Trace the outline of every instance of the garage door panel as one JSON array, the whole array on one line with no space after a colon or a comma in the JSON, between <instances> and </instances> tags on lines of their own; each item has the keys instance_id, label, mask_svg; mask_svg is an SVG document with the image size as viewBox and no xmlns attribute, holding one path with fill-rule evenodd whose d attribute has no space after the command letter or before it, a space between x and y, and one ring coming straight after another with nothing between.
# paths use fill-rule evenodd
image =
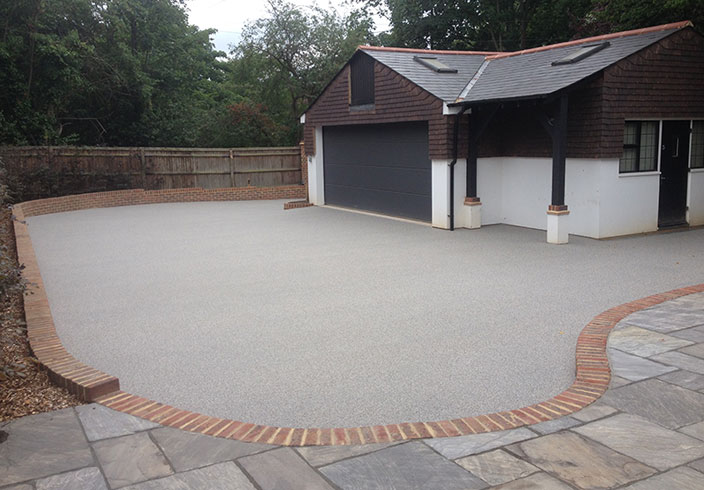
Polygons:
<instances>
[{"instance_id":1,"label":"garage door panel","mask_svg":"<svg viewBox=\"0 0 704 490\"><path fill-rule=\"evenodd\" d=\"M331 186L334 190L336 198L336 205L397 216L427 221L431 220L431 211L424 196L368 189L353 188L342 186Z\"/></svg>"},{"instance_id":2,"label":"garage door panel","mask_svg":"<svg viewBox=\"0 0 704 490\"><path fill-rule=\"evenodd\" d=\"M342 185L349 186L352 182L354 187L367 188L376 190L426 195L428 191L428 184L431 178L431 170L414 168L392 168L372 166L344 165L327 165L325 171L326 184L333 185Z\"/></svg>"},{"instance_id":3,"label":"garage door panel","mask_svg":"<svg viewBox=\"0 0 704 490\"><path fill-rule=\"evenodd\" d=\"M324 127L323 134L325 197L326 203L429 221L431 217L431 164L428 154L428 130L426 122Z\"/></svg>"}]
</instances>

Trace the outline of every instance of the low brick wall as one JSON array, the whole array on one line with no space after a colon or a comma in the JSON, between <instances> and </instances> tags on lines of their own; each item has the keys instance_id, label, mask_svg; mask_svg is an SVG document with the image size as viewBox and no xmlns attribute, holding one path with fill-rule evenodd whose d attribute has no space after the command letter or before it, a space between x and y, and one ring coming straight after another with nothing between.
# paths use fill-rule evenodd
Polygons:
<instances>
[{"instance_id":1,"label":"low brick wall","mask_svg":"<svg viewBox=\"0 0 704 490\"><path fill-rule=\"evenodd\" d=\"M82 194L24 202L14 206L15 213L20 210L25 217L86 209L113 207L132 205L180 202L221 201L258 200L289 199L306 199L306 187L302 185L292 185L290 186L262 187L248 187L213 189L192 188L159 190L146 190L140 189Z\"/></svg>"}]
</instances>

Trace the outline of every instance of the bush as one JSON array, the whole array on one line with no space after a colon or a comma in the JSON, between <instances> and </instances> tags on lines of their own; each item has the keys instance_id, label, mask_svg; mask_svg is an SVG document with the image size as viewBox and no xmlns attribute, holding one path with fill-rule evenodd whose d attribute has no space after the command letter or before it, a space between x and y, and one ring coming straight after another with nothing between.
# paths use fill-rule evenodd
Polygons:
<instances>
[{"instance_id":1,"label":"bush","mask_svg":"<svg viewBox=\"0 0 704 490\"><path fill-rule=\"evenodd\" d=\"M0 259L0 301L4 301L9 296L15 293L25 291L27 284L22 275L23 266L17 264L15 259L12 240L12 230L7 228L13 225L11 219L6 219L10 214L10 204L14 201L13 190L8 179L8 173L1 156L0 158L0 213Z\"/></svg>"}]
</instances>

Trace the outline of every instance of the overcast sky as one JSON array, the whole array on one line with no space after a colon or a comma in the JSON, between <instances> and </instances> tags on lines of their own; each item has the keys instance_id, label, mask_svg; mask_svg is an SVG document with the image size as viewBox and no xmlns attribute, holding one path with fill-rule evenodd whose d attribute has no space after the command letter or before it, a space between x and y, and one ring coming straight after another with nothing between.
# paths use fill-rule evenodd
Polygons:
<instances>
[{"instance_id":1,"label":"overcast sky","mask_svg":"<svg viewBox=\"0 0 704 490\"><path fill-rule=\"evenodd\" d=\"M238 42L242 29L246 23L267 16L266 2L262 0L187 0L187 7L189 11L189 21L202 29L214 28L219 31L214 37L215 48L229 53L229 44ZM331 5L341 12L347 11L343 0L318 1L319 5L326 8ZM377 30L387 29L386 21L380 18L376 18ZM288 0L292 3L303 6L313 4L312 0Z\"/></svg>"}]
</instances>

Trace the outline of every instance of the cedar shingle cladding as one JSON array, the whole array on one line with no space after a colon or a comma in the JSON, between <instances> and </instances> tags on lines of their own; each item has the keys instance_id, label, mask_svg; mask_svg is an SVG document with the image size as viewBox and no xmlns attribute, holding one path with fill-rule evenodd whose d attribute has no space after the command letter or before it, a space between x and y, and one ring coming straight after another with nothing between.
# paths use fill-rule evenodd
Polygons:
<instances>
[{"instance_id":1,"label":"cedar shingle cladding","mask_svg":"<svg viewBox=\"0 0 704 490\"><path fill-rule=\"evenodd\" d=\"M310 155L315 153L314 128L318 126L334 125L388 123L407 121L428 121L429 131L429 151L431 159L450 158L452 125L446 116L442 115L443 105L442 101L399 75L389 68L375 61L375 105L373 111L357 112L349 112L349 66L345 67L332 82L312 107L307 111L304 136L306 154Z\"/></svg>"},{"instance_id":2,"label":"cedar shingle cladding","mask_svg":"<svg viewBox=\"0 0 704 490\"><path fill-rule=\"evenodd\" d=\"M569 95L568 158L618 158L622 155L624 120L653 119L691 119L704 118L704 38L689 27L679 31L606 69L583 87ZM534 115L536 108L528 102L522 106L506 108L498 112L480 142L480 157L497 156L551 157L551 141Z\"/></svg>"},{"instance_id":3,"label":"cedar shingle cladding","mask_svg":"<svg viewBox=\"0 0 704 490\"><path fill-rule=\"evenodd\" d=\"M620 62L604 71L603 105L604 109L602 130L601 157L609 158L621 156L622 152L624 123L625 119L680 119L704 118L704 37L698 34L691 28L686 28Z\"/></svg>"}]
</instances>

